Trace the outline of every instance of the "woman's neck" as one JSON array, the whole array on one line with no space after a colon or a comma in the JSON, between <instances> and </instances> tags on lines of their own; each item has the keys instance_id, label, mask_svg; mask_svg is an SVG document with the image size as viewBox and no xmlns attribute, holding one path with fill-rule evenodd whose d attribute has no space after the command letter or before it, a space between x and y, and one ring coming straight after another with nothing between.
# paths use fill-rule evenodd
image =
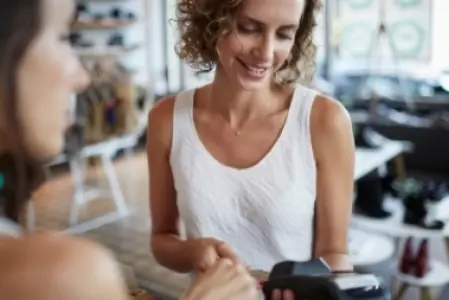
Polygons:
<instances>
[{"instance_id":1,"label":"woman's neck","mask_svg":"<svg viewBox=\"0 0 449 300\"><path fill-rule=\"evenodd\" d=\"M281 94L280 89L269 85L260 89L251 91L245 90L237 86L230 81L225 74L217 70L214 80L207 90L208 108L214 111L221 116L232 125L238 125L259 117L270 114L277 110L282 101L277 101Z\"/></svg>"}]
</instances>

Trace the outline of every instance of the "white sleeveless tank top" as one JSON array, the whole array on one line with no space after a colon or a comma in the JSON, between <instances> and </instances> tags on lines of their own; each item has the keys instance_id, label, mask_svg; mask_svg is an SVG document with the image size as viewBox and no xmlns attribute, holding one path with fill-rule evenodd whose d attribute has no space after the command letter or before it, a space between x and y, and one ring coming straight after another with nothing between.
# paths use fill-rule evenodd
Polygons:
<instances>
[{"instance_id":1,"label":"white sleeveless tank top","mask_svg":"<svg viewBox=\"0 0 449 300\"><path fill-rule=\"evenodd\" d=\"M237 169L223 165L211 155L200 140L193 121L193 107L195 90L188 90L180 93L175 100L173 126L173 136L170 160L177 197L177 204L187 238L212 237L227 242L245 264L254 269L269 271L275 263L284 260L304 261L311 258L313 241L313 225L316 191L316 169L310 134L310 111L317 92L299 85L295 91L285 124L278 139L268 154L254 166L244 169Z\"/></svg>"}]
</instances>

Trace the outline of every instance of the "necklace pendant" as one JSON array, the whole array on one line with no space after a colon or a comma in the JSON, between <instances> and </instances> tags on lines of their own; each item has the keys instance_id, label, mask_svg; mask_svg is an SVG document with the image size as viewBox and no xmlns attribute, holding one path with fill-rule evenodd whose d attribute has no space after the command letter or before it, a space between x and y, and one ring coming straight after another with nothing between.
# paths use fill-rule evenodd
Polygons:
<instances>
[{"instance_id":1,"label":"necklace pendant","mask_svg":"<svg viewBox=\"0 0 449 300\"><path fill-rule=\"evenodd\" d=\"M237 136L238 136L242 133L240 131L236 131L235 134Z\"/></svg>"}]
</instances>

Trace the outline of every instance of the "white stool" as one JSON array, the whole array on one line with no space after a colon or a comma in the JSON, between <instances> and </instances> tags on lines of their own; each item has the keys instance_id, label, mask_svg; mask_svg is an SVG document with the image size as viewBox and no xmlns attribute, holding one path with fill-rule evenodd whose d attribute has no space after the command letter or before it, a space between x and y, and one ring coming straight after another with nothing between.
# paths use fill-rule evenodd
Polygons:
<instances>
[{"instance_id":1,"label":"white stool","mask_svg":"<svg viewBox=\"0 0 449 300\"><path fill-rule=\"evenodd\" d=\"M384 261L392 257L395 252L395 245L392 239L388 237L377 234L373 234L359 229L351 228L349 234L349 253L352 264L359 267L363 266L374 265Z\"/></svg>"},{"instance_id":2,"label":"white stool","mask_svg":"<svg viewBox=\"0 0 449 300\"><path fill-rule=\"evenodd\" d=\"M399 272L397 267L393 275L400 284L398 292L392 300L398 300L402 299L402 298L409 287L415 287L420 288L421 300L432 300L430 288L435 287L439 287L449 283L449 267L445 264L439 261L434 260L430 262L430 271L422 278L420 278Z\"/></svg>"},{"instance_id":3,"label":"white stool","mask_svg":"<svg viewBox=\"0 0 449 300\"><path fill-rule=\"evenodd\" d=\"M72 234L77 234L91 230L124 218L130 215L131 211L123 195L112 160L113 158L120 149L125 149L134 147L137 143L137 136L130 135L87 146L81 152L77 157L72 158L65 155L60 155L54 160L47 164L47 167L65 162L69 163L70 170L74 183L74 196L69 215L69 227L64 232ZM95 218L89 221L79 222L79 215L85 204L101 195L110 195L114 204L116 209L114 211ZM96 187L87 187L85 183L85 161L91 157L99 157L109 186L109 190L103 190ZM36 224L36 214L33 201L30 201L27 208L27 230L34 231Z\"/></svg>"}]
</instances>

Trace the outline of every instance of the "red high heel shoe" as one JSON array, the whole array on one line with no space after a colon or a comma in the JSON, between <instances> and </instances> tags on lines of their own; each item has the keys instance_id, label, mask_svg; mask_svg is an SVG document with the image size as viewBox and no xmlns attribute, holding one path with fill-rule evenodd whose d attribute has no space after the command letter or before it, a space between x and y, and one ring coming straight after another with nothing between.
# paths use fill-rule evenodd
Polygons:
<instances>
[{"instance_id":1,"label":"red high heel shoe","mask_svg":"<svg viewBox=\"0 0 449 300\"><path fill-rule=\"evenodd\" d=\"M412 252L412 237L408 237L405 244L401 259L399 268L401 273L406 274L410 274L412 271L414 267L415 262L415 258Z\"/></svg>"},{"instance_id":2,"label":"red high heel shoe","mask_svg":"<svg viewBox=\"0 0 449 300\"><path fill-rule=\"evenodd\" d=\"M423 239L419 247L415 263L415 276L419 278L423 278L428 272L430 268L429 263L429 248L428 241L427 239Z\"/></svg>"}]
</instances>

